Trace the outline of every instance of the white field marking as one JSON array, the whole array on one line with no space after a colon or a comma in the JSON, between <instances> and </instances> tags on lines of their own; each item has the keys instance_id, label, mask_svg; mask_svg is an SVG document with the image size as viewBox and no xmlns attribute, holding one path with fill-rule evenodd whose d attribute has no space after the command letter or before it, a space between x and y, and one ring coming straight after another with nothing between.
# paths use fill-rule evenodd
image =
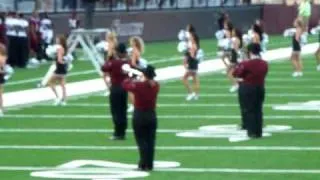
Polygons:
<instances>
[{"instance_id":1,"label":"white field marking","mask_svg":"<svg viewBox=\"0 0 320 180\"><path fill-rule=\"evenodd\" d=\"M284 89L289 90L293 89L296 90L305 90L306 87L309 89L320 89L320 86L312 85L306 86L300 87L294 86L282 85L284 86L278 85L267 85L265 88L268 90L275 90L280 89L280 90ZM224 85L226 86L218 85L201 85L201 90L205 90L226 89L230 88L230 85ZM165 85L164 87L163 85L162 91L165 90L177 89L181 90L185 90L185 88L181 85Z\"/></svg>"},{"instance_id":2,"label":"white field marking","mask_svg":"<svg viewBox=\"0 0 320 180\"><path fill-rule=\"evenodd\" d=\"M6 114L3 118L10 119L53 119L57 120L74 119L74 120L79 119L108 119L112 118L111 115L104 115L74 114L63 115L55 114L41 114L37 115L33 114ZM159 114L158 119L164 120L162 119L185 119L198 120L203 119L201 120L208 119L239 119L242 117L239 115L160 115ZM269 115L265 116L264 115L264 119L273 120L278 120L283 119L287 120L292 119L320 119L320 115ZM131 118L131 115L127 116Z\"/></svg>"},{"instance_id":3,"label":"white field marking","mask_svg":"<svg viewBox=\"0 0 320 180\"><path fill-rule=\"evenodd\" d=\"M163 169L159 168L158 170L157 168L153 170L155 171L162 172L185 172L202 173L206 173L204 172L211 173L235 173L256 174L320 174L320 169L249 169L227 168L171 168L173 169L167 168ZM0 166L0 171L39 171L60 170L71 170L75 168L65 168L34 166ZM86 170L95 172L100 171L108 170L108 168L77 168L77 169L86 171Z\"/></svg>"},{"instance_id":4,"label":"white field marking","mask_svg":"<svg viewBox=\"0 0 320 180\"><path fill-rule=\"evenodd\" d=\"M166 151L226 151L224 150L233 151L320 151L320 146L157 146L156 149ZM57 150L94 150L98 151L105 150L137 150L137 146L87 146L83 145L79 146L74 146L54 145L0 145L0 150Z\"/></svg>"},{"instance_id":5,"label":"white field marking","mask_svg":"<svg viewBox=\"0 0 320 180\"><path fill-rule=\"evenodd\" d=\"M9 81L9 82L5 84L5 86L9 86L18 85L30 83L36 83L41 81L42 79L42 77L38 78L35 78L23 80L11 81ZM82 71L69 73L68 76L68 77L73 76L77 76L81 75L90 74L96 73L96 71L94 70L89 70L85 71Z\"/></svg>"},{"instance_id":6,"label":"white field marking","mask_svg":"<svg viewBox=\"0 0 320 180\"><path fill-rule=\"evenodd\" d=\"M286 78L287 77L279 78L268 78L267 77L266 82L312 82L317 81L318 83L319 79L317 78L304 78L306 77L299 78L295 78L291 77L291 75L292 74L288 73L288 77ZM222 77L220 78L214 77L212 78L202 78L201 77L200 82L206 83L204 82L214 82L221 81L225 82L226 80L227 79Z\"/></svg>"},{"instance_id":7,"label":"white field marking","mask_svg":"<svg viewBox=\"0 0 320 180\"><path fill-rule=\"evenodd\" d=\"M320 94L312 93L266 93L266 96L271 97L320 97ZM200 98L203 97L209 98L210 97L233 97L238 96L237 93L217 93L207 94L209 93L201 94L200 92ZM160 93L159 96L162 97L168 97L173 98L178 97L176 98L186 97L186 94L176 93Z\"/></svg>"},{"instance_id":8,"label":"white field marking","mask_svg":"<svg viewBox=\"0 0 320 180\"><path fill-rule=\"evenodd\" d=\"M160 108L165 108L169 107L169 108L173 107L178 108L193 107L191 108L199 107L203 108L204 107L239 107L239 104L235 103L231 104L213 104L197 103L193 103L187 104L189 103L175 104L160 104L162 103L156 105ZM93 108L102 107L104 108L109 107L109 104L105 103L68 103L66 107L64 108L73 107L91 107ZM52 107L52 104L39 104L34 106L40 107L43 106L47 106ZM272 107L276 105L277 104L264 104L264 107Z\"/></svg>"},{"instance_id":9,"label":"white field marking","mask_svg":"<svg viewBox=\"0 0 320 180\"><path fill-rule=\"evenodd\" d=\"M2 128L1 130L0 128L0 133L111 133L115 130L111 129L59 129L35 128L37 129L29 128ZM273 133L277 133L286 134L286 133L293 134L316 134L320 133L320 129L308 129L294 130L290 130L273 132ZM192 131L196 131L193 129L194 130L188 129L159 129L158 128L157 133L178 133ZM126 132L131 133L134 131L130 129Z\"/></svg>"}]
</instances>

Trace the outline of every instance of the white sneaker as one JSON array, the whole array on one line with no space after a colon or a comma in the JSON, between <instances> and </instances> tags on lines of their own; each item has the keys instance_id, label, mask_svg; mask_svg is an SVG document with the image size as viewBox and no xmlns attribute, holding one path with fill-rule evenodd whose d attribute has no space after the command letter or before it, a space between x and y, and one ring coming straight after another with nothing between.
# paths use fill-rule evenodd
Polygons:
<instances>
[{"instance_id":1,"label":"white sneaker","mask_svg":"<svg viewBox=\"0 0 320 180\"><path fill-rule=\"evenodd\" d=\"M3 111L4 110L0 109L0 117L3 117L4 115Z\"/></svg>"},{"instance_id":2,"label":"white sneaker","mask_svg":"<svg viewBox=\"0 0 320 180\"><path fill-rule=\"evenodd\" d=\"M227 73L227 70L223 70L221 73L224 75L228 74Z\"/></svg>"},{"instance_id":3,"label":"white sneaker","mask_svg":"<svg viewBox=\"0 0 320 180\"><path fill-rule=\"evenodd\" d=\"M67 104L65 100L61 100L60 103L61 106L66 106Z\"/></svg>"},{"instance_id":4,"label":"white sneaker","mask_svg":"<svg viewBox=\"0 0 320 180\"><path fill-rule=\"evenodd\" d=\"M320 65L316 65L318 66L316 67L317 71L320 71Z\"/></svg>"},{"instance_id":5,"label":"white sneaker","mask_svg":"<svg viewBox=\"0 0 320 180\"><path fill-rule=\"evenodd\" d=\"M107 97L111 94L110 93L109 91L106 91L103 96Z\"/></svg>"},{"instance_id":6,"label":"white sneaker","mask_svg":"<svg viewBox=\"0 0 320 180\"><path fill-rule=\"evenodd\" d=\"M303 76L303 72L298 72L298 76L301 77Z\"/></svg>"},{"instance_id":7,"label":"white sneaker","mask_svg":"<svg viewBox=\"0 0 320 180\"><path fill-rule=\"evenodd\" d=\"M193 99L195 100L199 100L199 95L195 93L194 94Z\"/></svg>"},{"instance_id":8,"label":"white sneaker","mask_svg":"<svg viewBox=\"0 0 320 180\"><path fill-rule=\"evenodd\" d=\"M233 85L229 90L230 93L233 93L238 91L239 87L239 85Z\"/></svg>"},{"instance_id":9,"label":"white sneaker","mask_svg":"<svg viewBox=\"0 0 320 180\"><path fill-rule=\"evenodd\" d=\"M128 113L132 113L134 110L134 106L131 104L130 104L128 109L127 110Z\"/></svg>"},{"instance_id":10,"label":"white sneaker","mask_svg":"<svg viewBox=\"0 0 320 180\"><path fill-rule=\"evenodd\" d=\"M191 101L194 97L195 94L193 93L191 93L187 95L186 100L187 101Z\"/></svg>"},{"instance_id":11,"label":"white sneaker","mask_svg":"<svg viewBox=\"0 0 320 180\"><path fill-rule=\"evenodd\" d=\"M58 98L54 100L54 104L52 105L56 106L59 106L61 102L62 101Z\"/></svg>"},{"instance_id":12,"label":"white sneaker","mask_svg":"<svg viewBox=\"0 0 320 180\"><path fill-rule=\"evenodd\" d=\"M298 77L299 76L299 72L294 72L292 75L292 77Z\"/></svg>"}]
</instances>

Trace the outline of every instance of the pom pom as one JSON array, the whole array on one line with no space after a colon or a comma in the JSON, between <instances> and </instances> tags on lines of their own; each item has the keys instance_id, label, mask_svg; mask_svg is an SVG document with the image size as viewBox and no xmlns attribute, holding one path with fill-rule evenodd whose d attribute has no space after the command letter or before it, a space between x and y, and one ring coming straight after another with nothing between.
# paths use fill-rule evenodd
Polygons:
<instances>
[{"instance_id":1,"label":"pom pom","mask_svg":"<svg viewBox=\"0 0 320 180\"><path fill-rule=\"evenodd\" d=\"M103 53L107 51L108 49L108 42L106 41L100 41L100 42L95 45L95 46L99 53Z\"/></svg>"},{"instance_id":2,"label":"pom pom","mask_svg":"<svg viewBox=\"0 0 320 180\"><path fill-rule=\"evenodd\" d=\"M55 58L57 54L57 51L59 47L59 45L49 45L46 49L46 53L48 57L53 58Z\"/></svg>"},{"instance_id":3,"label":"pom pom","mask_svg":"<svg viewBox=\"0 0 320 180\"><path fill-rule=\"evenodd\" d=\"M188 47L188 44L186 42L182 41L178 44L177 48L178 52L182 53L186 51L187 51Z\"/></svg>"},{"instance_id":4,"label":"pom pom","mask_svg":"<svg viewBox=\"0 0 320 180\"><path fill-rule=\"evenodd\" d=\"M140 58L139 61L138 67L142 69L147 68L148 64L147 60L142 58Z\"/></svg>"},{"instance_id":5,"label":"pom pom","mask_svg":"<svg viewBox=\"0 0 320 180\"><path fill-rule=\"evenodd\" d=\"M215 35L216 39L220 40L224 38L225 36L225 31L224 30L220 30L216 32Z\"/></svg>"},{"instance_id":6,"label":"pom pom","mask_svg":"<svg viewBox=\"0 0 320 180\"><path fill-rule=\"evenodd\" d=\"M187 34L185 30L180 30L178 34L178 39L181 41L186 41L187 39Z\"/></svg>"},{"instance_id":7,"label":"pom pom","mask_svg":"<svg viewBox=\"0 0 320 180\"><path fill-rule=\"evenodd\" d=\"M203 61L204 59L204 51L201 49L200 48L197 52L196 59L200 61Z\"/></svg>"},{"instance_id":8,"label":"pom pom","mask_svg":"<svg viewBox=\"0 0 320 180\"><path fill-rule=\"evenodd\" d=\"M283 34L284 37L290 37L294 35L296 31L296 29L294 28L288 28L290 29L286 29Z\"/></svg>"}]
</instances>

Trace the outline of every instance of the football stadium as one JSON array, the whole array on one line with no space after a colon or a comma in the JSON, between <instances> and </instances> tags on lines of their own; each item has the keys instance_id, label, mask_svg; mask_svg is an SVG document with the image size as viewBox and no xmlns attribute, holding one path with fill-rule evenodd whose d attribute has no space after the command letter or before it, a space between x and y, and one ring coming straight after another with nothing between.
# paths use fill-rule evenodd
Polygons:
<instances>
[{"instance_id":1,"label":"football stadium","mask_svg":"<svg viewBox=\"0 0 320 180\"><path fill-rule=\"evenodd\" d=\"M320 174L320 100L318 78L320 71L320 2L316 0L148 0L143 1L135 0L42 0L0 0L1 17L0 32L0 109L0 180L80 179L87 180L145 179L161 180L165 179L198 180L222 179L227 180L302 180L317 180Z\"/></svg>"}]
</instances>

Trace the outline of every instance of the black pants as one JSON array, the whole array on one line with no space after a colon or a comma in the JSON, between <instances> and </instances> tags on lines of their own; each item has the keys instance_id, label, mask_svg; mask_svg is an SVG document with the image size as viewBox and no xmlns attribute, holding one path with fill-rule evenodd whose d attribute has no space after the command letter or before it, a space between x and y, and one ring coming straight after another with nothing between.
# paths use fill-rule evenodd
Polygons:
<instances>
[{"instance_id":1,"label":"black pants","mask_svg":"<svg viewBox=\"0 0 320 180\"><path fill-rule=\"evenodd\" d=\"M113 135L117 137L125 137L125 132L127 128L127 107L128 95L126 91L120 86L112 86L110 89L110 94L109 98L110 102L110 108L114 125L114 133Z\"/></svg>"},{"instance_id":2,"label":"black pants","mask_svg":"<svg viewBox=\"0 0 320 180\"><path fill-rule=\"evenodd\" d=\"M145 170L151 170L153 169L153 165L155 150L156 131L157 127L157 120L155 111L142 111L136 110L134 111L133 120L133 126L135 138L139 149L140 159L138 167Z\"/></svg>"},{"instance_id":3,"label":"black pants","mask_svg":"<svg viewBox=\"0 0 320 180\"><path fill-rule=\"evenodd\" d=\"M8 36L9 43L8 46L8 64L12 66L13 67L17 66L21 68L25 68L27 64L29 53L29 48L28 39L26 38L17 37L13 36Z\"/></svg>"},{"instance_id":4,"label":"black pants","mask_svg":"<svg viewBox=\"0 0 320 180\"><path fill-rule=\"evenodd\" d=\"M260 137L262 136L263 116L263 104L265 96L265 90L263 86L256 86L240 84L239 93L239 102L241 111L242 127L242 128L247 130L248 134L248 136L253 137Z\"/></svg>"}]
</instances>

